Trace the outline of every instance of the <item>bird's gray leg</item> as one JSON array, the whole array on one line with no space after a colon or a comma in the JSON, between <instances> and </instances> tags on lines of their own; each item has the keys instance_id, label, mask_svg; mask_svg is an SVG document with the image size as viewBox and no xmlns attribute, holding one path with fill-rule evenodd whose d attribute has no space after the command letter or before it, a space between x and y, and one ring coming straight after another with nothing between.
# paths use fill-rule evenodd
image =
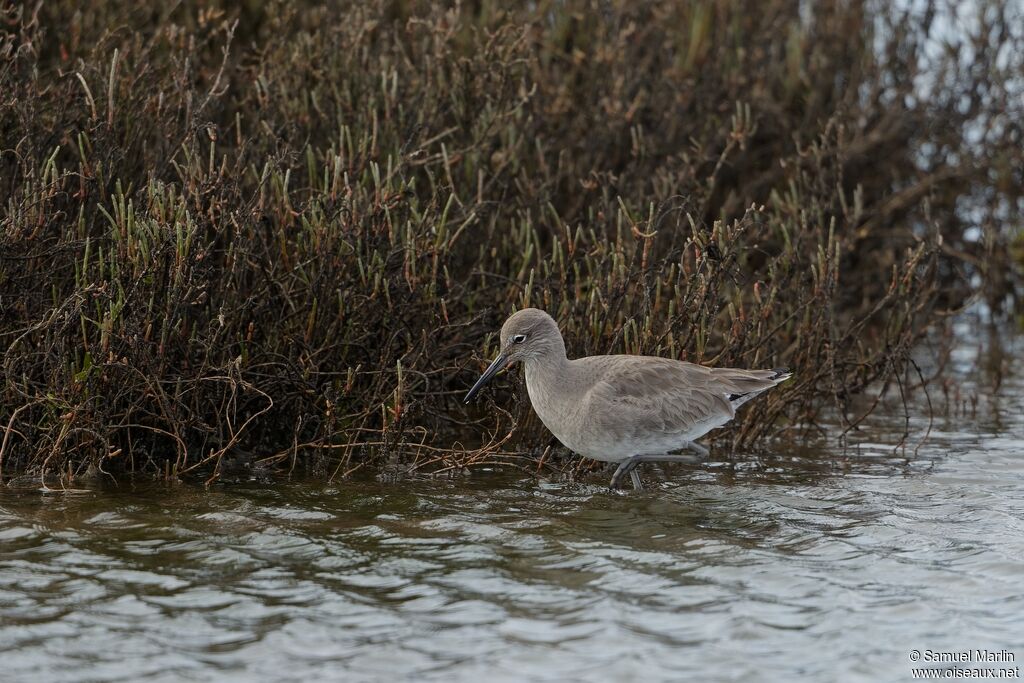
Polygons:
<instances>
[{"instance_id":1,"label":"bird's gray leg","mask_svg":"<svg viewBox=\"0 0 1024 683\"><path fill-rule=\"evenodd\" d=\"M696 456L676 456L661 455L657 456L634 456L623 461L611 476L611 483L608 484L608 488L614 488L628 473L633 481L633 487L639 490L643 489L640 480L640 476L634 468L641 463L687 463L691 465L699 461ZM685 447L696 453L701 458L706 458L712 454L705 446L689 441Z\"/></svg>"},{"instance_id":2,"label":"bird's gray leg","mask_svg":"<svg viewBox=\"0 0 1024 683\"><path fill-rule=\"evenodd\" d=\"M633 471L641 456L633 456L620 462L619 466L614 473L609 486L610 490L616 488L623 477L627 474L631 474L631 478L635 476L633 480L635 488L639 488L637 485L638 476Z\"/></svg>"},{"instance_id":3,"label":"bird's gray leg","mask_svg":"<svg viewBox=\"0 0 1024 683\"><path fill-rule=\"evenodd\" d=\"M692 450L705 458L709 457L710 453L708 449L704 446L695 442L687 442L686 448Z\"/></svg>"},{"instance_id":4,"label":"bird's gray leg","mask_svg":"<svg viewBox=\"0 0 1024 683\"><path fill-rule=\"evenodd\" d=\"M633 457L623 461L611 476L611 482L607 487L614 488L627 473L633 480L633 487L640 491L641 487L638 483L639 477L634 469L641 463L686 463L690 465L699 462L695 456L633 456ZM702 449L707 453L708 449Z\"/></svg>"}]
</instances>

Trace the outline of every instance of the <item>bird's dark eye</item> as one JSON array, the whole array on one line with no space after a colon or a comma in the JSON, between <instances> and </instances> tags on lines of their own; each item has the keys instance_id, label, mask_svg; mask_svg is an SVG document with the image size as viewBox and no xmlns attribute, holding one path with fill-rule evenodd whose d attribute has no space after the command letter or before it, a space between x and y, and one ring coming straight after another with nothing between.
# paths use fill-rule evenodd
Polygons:
<instances>
[{"instance_id":1,"label":"bird's dark eye","mask_svg":"<svg viewBox=\"0 0 1024 683\"><path fill-rule=\"evenodd\" d=\"M526 339L526 334L518 334L511 337L511 341L516 344L523 343Z\"/></svg>"}]
</instances>

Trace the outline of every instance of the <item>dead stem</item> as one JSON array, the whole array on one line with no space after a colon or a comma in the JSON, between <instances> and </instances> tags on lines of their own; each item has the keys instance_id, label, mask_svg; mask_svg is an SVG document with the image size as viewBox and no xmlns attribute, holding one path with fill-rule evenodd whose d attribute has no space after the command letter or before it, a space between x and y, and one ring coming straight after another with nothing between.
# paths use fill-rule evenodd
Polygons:
<instances>
[{"instance_id":1,"label":"dead stem","mask_svg":"<svg viewBox=\"0 0 1024 683\"><path fill-rule=\"evenodd\" d=\"M140 471L213 483L229 479L237 465L339 477L382 465L419 473L502 464L574 476L591 464L565 457L527 406L515 371L494 382L480 405L465 408L458 400L495 352L497 327L515 306L540 305L559 319L572 355L640 352L720 365L791 367L794 379L749 407L720 440L736 449L777 434L820 433L822 422L840 420L845 434L863 424L893 390L911 427L912 397L933 382L910 357L923 338L974 296L996 309L1020 283L1013 247L1022 204L1020 127L994 123L1024 120L1023 64L1024 42L1019 11L984 12L942 51L926 51L930 19L873 2L822 3L809 13L785 0L715 2L695 33L694 3L554 0L517 8L485 3L441 7L428 3L256 4L191 21L172 11L155 22L139 3L96 1L85 15L67 0L55 0L28 14L16 4L1 12L0 129L18 143L0 156L0 421L0 472ZM922 68L945 75L926 99L917 90ZM942 384L947 409L969 411L971 399ZM970 65L956 55L964 46L991 43Z\"/></svg>"}]
</instances>

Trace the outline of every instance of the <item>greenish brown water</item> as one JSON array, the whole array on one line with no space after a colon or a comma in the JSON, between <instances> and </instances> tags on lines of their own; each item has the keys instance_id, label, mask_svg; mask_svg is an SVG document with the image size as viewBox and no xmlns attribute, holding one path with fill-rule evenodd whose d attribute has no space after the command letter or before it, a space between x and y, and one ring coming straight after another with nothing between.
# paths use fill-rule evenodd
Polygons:
<instances>
[{"instance_id":1,"label":"greenish brown water","mask_svg":"<svg viewBox=\"0 0 1024 683\"><path fill-rule=\"evenodd\" d=\"M916 457L890 447L903 418L872 427L871 438L844 452L828 442L800 447L777 444L770 454L695 467L643 471L649 491L615 495L596 485L542 482L516 475L483 472L455 481L247 484L205 490L183 486L107 484L74 492L0 489L0 679L17 681L338 680L911 680L910 651L1009 650L1021 665L1024 646L1024 386L1011 375L996 394L981 392L976 414L941 419Z\"/></svg>"}]
</instances>

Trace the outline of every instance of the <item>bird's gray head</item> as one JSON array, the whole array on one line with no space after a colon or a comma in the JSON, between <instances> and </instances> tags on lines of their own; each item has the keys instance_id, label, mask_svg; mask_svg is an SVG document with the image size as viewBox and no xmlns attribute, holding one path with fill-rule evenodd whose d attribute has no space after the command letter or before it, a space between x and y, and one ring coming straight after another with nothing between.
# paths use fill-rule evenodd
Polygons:
<instances>
[{"instance_id":1,"label":"bird's gray head","mask_svg":"<svg viewBox=\"0 0 1024 683\"><path fill-rule=\"evenodd\" d=\"M470 390L464 399L467 404L491 378L506 367L516 362L541 361L548 358L565 359L565 346L556 322L544 311L533 308L526 308L511 315L503 324L500 334L500 350L499 354Z\"/></svg>"},{"instance_id":2,"label":"bird's gray head","mask_svg":"<svg viewBox=\"0 0 1024 683\"><path fill-rule=\"evenodd\" d=\"M511 315L503 324L500 335L501 351L507 355L509 363L534 359L541 359L551 354L565 354L565 346L560 332L554 319L544 311L533 308L526 308Z\"/></svg>"}]
</instances>

